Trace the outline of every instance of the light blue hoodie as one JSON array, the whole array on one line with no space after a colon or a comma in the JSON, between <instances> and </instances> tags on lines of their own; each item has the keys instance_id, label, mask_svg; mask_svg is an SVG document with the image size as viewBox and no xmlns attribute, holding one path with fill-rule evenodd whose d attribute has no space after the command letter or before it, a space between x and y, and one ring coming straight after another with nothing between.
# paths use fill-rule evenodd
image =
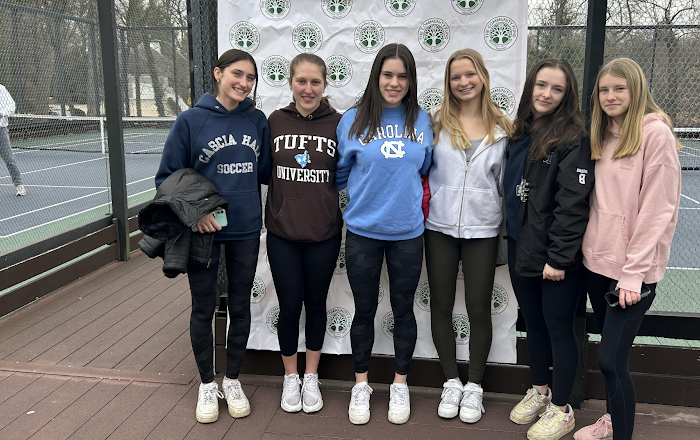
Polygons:
<instances>
[{"instance_id":1,"label":"light blue hoodie","mask_svg":"<svg viewBox=\"0 0 700 440\"><path fill-rule=\"evenodd\" d=\"M421 109L415 125L416 141L412 141L404 131L405 109L401 106L394 108L384 108L379 127L371 141L366 144L359 140L349 138L350 128L355 118L356 108L351 109L343 115L337 129L339 159L336 175L339 189L347 188L348 204L343 215L348 230L362 236L375 239L396 241L410 239L420 236L424 230L421 204L423 193L420 176L426 174L431 163L433 137L427 112Z\"/></svg>"}]
</instances>

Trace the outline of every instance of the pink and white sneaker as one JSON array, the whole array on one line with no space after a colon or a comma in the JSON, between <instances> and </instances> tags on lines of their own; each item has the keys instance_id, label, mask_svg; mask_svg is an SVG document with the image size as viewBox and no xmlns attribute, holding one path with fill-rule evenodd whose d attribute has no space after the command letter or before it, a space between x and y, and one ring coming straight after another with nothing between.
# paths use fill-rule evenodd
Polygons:
<instances>
[{"instance_id":1,"label":"pink and white sneaker","mask_svg":"<svg viewBox=\"0 0 700 440\"><path fill-rule=\"evenodd\" d=\"M577 431L574 435L574 440L613 440L613 432L611 418L609 414L605 414L599 418L595 424L586 426Z\"/></svg>"}]
</instances>

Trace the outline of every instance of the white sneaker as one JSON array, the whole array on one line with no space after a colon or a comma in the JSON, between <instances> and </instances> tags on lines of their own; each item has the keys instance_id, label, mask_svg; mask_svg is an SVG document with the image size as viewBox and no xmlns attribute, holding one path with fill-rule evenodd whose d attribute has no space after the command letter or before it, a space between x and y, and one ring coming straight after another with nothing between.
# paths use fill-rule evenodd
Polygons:
<instances>
[{"instance_id":1,"label":"white sneaker","mask_svg":"<svg viewBox=\"0 0 700 440\"><path fill-rule=\"evenodd\" d=\"M463 386L461 382L455 379L450 379L443 384L443 391L441 395L441 400L438 407L438 415L443 418L455 418L459 412L463 389Z\"/></svg>"},{"instance_id":2,"label":"white sneaker","mask_svg":"<svg viewBox=\"0 0 700 440\"><path fill-rule=\"evenodd\" d=\"M404 384L393 383L390 387L390 395L388 419L391 423L398 424L403 424L408 421L410 414L410 399L408 387Z\"/></svg>"},{"instance_id":3,"label":"white sneaker","mask_svg":"<svg viewBox=\"0 0 700 440\"><path fill-rule=\"evenodd\" d=\"M302 407L304 412L311 413L319 411L323 406L323 401L319 387L318 374L305 374L304 377L301 393L302 399Z\"/></svg>"},{"instance_id":4,"label":"white sneaker","mask_svg":"<svg viewBox=\"0 0 700 440\"><path fill-rule=\"evenodd\" d=\"M373 391L371 387L364 381L357 384L352 388L351 395L351 399L348 412L350 422L357 425L362 424L366 424L370 418L370 397Z\"/></svg>"},{"instance_id":5,"label":"white sneaker","mask_svg":"<svg viewBox=\"0 0 700 440\"><path fill-rule=\"evenodd\" d=\"M16 196L25 196L26 194L26 189L24 185L20 184L21 185L17 185L16 190Z\"/></svg>"},{"instance_id":6,"label":"white sneaker","mask_svg":"<svg viewBox=\"0 0 700 440\"><path fill-rule=\"evenodd\" d=\"M241 383L237 380L228 380L224 379L222 383L223 393L227 401L229 413L233 418L241 418L250 414L250 404L241 386Z\"/></svg>"},{"instance_id":7,"label":"white sneaker","mask_svg":"<svg viewBox=\"0 0 700 440\"><path fill-rule=\"evenodd\" d=\"M298 374L284 375L283 390L281 404L282 409L287 412L299 412L302 408L302 404L300 388L301 382Z\"/></svg>"},{"instance_id":8,"label":"white sneaker","mask_svg":"<svg viewBox=\"0 0 700 440\"><path fill-rule=\"evenodd\" d=\"M218 390L218 385L215 381L207 384L201 383L199 387L198 399L196 409L196 420L201 423L210 423L214 422L218 419L219 411L218 398L224 398L224 395Z\"/></svg>"},{"instance_id":9,"label":"white sneaker","mask_svg":"<svg viewBox=\"0 0 700 440\"><path fill-rule=\"evenodd\" d=\"M463 397L460 403L460 409L459 414L462 421L466 423L475 423L480 420L481 417L485 410L483 406L483 388L476 384L472 383L467 383L464 387Z\"/></svg>"}]
</instances>

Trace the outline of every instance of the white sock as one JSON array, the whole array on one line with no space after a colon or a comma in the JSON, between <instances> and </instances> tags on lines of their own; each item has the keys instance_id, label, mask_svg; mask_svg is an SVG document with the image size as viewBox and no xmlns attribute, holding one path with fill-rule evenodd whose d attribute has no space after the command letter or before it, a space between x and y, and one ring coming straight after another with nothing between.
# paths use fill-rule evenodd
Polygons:
<instances>
[{"instance_id":1,"label":"white sock","mask_svg":"<svg viewBox=\"0 0 700 440\"><path fill-rule=\"evenodd\" d=\"M238 382L238 379L232 379L224 378L223 381L226 382Z\"/></svg>"}]
</instances>

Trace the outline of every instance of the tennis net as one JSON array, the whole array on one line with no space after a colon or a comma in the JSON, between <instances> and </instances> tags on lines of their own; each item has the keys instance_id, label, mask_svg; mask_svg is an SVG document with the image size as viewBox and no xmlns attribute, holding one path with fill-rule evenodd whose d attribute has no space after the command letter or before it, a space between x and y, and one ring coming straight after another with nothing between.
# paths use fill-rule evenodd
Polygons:
<instances>
[{"instance_id":1,"label":"tennis net","mask_svg":"<svg viewBox=\"0 0 700 440\"><path fill-rule=\"evenodd\" d=\"M17 114L10 117L8 129L14 149L82 152L108 154L108 149L106 117L66 116ZM123 125L124 148L126 154L160 154L176 117L122 117Z\"/></svg>"}]
</instances>

